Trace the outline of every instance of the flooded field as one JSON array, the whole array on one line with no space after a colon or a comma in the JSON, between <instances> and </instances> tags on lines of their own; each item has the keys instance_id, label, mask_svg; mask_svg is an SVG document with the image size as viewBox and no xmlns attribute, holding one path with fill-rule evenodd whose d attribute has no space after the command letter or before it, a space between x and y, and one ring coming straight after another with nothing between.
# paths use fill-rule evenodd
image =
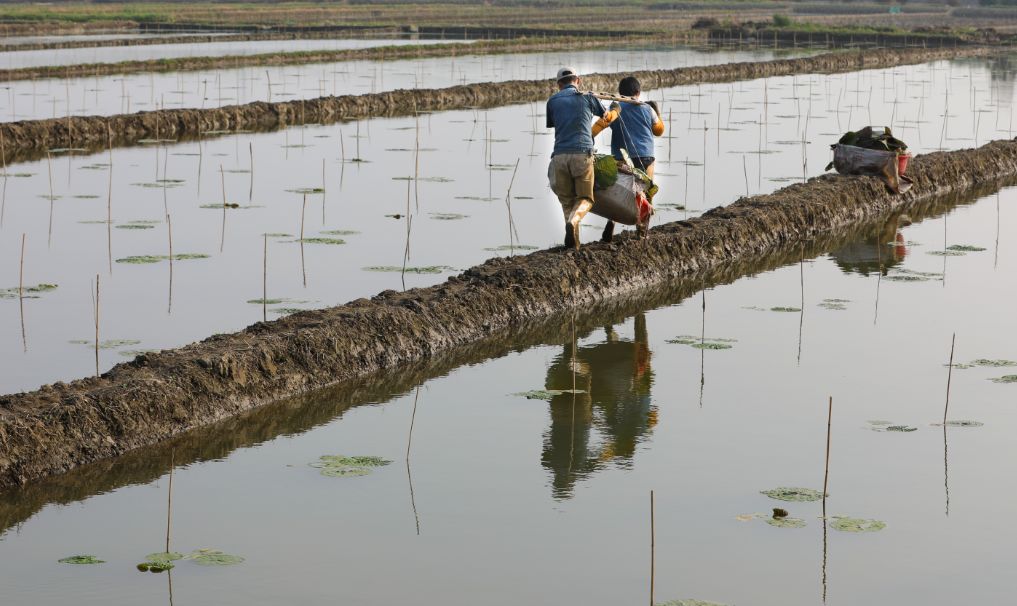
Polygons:
<instances>
[{"instance_id":1,"label":"flooded field","mask_svg":"<svg viewBox=\"0 0 1017 606\"><path fill-rule=\"evenodd\" d=\"M651 567L649 492L655 491L655 601L692 598L727 604L859 604L876 594L891 603L1005 603L1011 592L1006 556L1017 533L1005 522L1017 483L1004 467L1017 453L1011 435L1017 422L1012 385L1004 384L1017 359L1009 301L1017 286L1017 252L1007 237L1017 226L1017 188L996 195L929 204L910 212L915 224L899 227L897 218L842 238L821 254L759 259L758 267L731 283L678 288L629 304L550 322L543 329L445 366L412 366L370 382L268 407L111 463L88 467L0 496L5 601L14 604L206 603L229 604L317 603L336 600L364 604L636 603L648 599ZM773 500L760 492L783 487L823 488L828 396L833 399L827 514L837 517L824 524L820 502ZM161 576L134 569L165 546L170 449L174 449L171 550L192 555ZM328 455L379 457L384 461L362 461L358 478ZM60 564L59 559L87 553L105 562L97 565ZM215 277L201 282L203 302L219 300ZM941 428L948 373L951 377L949 427ZM908 77L932 79L941 66L918 68ZM788 520L768 524L773 507L788 509ZM952 334L957 333L953 372L948 369ZM73 306L88 308L84 283ZM348 279L322 269L320 282ZM197 322L207 311L197 308L186 316ZM469 229L441 239L464 241ZM430 192L422 208L435 206Z\"/></svg>"},{"instance_id":2,"label":"flooded field","mask_svg":"<svg viewBox=\"0 0 1017 606\"><path fill-rule=\"evenodd\" d=\"M347 61L324 64L252 67L231 69L81 78L13 81L0 90L0 117L11 121L60 117L70 115L108 115L163 108L205 108L262 101L282 101L315 98L326 95L358 94L417 88L439 88L478 82L545 79L554 74L561 65L570 64L583 73L709 65L807 55L812 51L718 50L687 48L658 47L651 49L637 49L466 56L380 61ZM190 47L203 56L209 43ZM244 42L249 45L272 44L277 42Z\"/></svg>"},{"instance_id":3,"label":"flooded field","mask_svg":"<svg viewBox=\"0 0 1017 606\"><path fill-rule=\"evenodd\" d=\"M112 63L126 61L212 56L238 56L258 54L326 50L340 50L389 46L417 45L452 42L447 40L402 38L367 38L363 39L308 39L206 42L198 44L184 44L180 43L137 46L122 46L14 51L0 53L0 66L7 68L21 68L54 65L69 65L87 63Z\"/></svg>"},{"instance_id":4,"label":"flooded field","mask_svg":"<svg viewBox=\"0 0 1017 606\"><path fill-rule=\"evenodd\" d=\"M95 373L92 287L100 275L100 370L104 370L143 351L173 347L293 311L336 304L385 290L434 284L489 257L558 244L561 234L561 210L544 182L551 137L543 126L542 103L481 111L454 112L326 126L308 125L265 134L236 134L195 143L146 145L112 151L112 177L109 154L81 156L53 152L49 160L8 166L3 226L0 230L1 289L0 361L6 369L0 388L7 393ZM658 222L676 220L745 195L765 193L823 171L832 144L849 125L886 123L918 153L938 148L957 149L1008 136L1011 120L1012 73L1006 61L969 60L828 76L812 75L652 91L650 97L663 99L672 138L658 141ZM17 294L23 233L25 237L24 287L41 287L19 306ZM583 240L598 239L603 222L592 219ZM514 232L510 233L506 196L510 184ZM174 263L168 263L171 225Z\"/></svg>"},{"instance_id":5,"label":"flooded field","mask_svg":"<svg viewBox=\"0 0 1017 606\"><path fill-rule=\"evenodd\" d=\"M106 33L49 35L0 36L0 46L19 46L68 42L106 42L124 40L144 40L193 35L198 36L205 36L228 35L228 32L219 33L209 32L195 33L191 34L184 32L150 33L134 32L118 32Z\"/></svg>"}]
</instances>

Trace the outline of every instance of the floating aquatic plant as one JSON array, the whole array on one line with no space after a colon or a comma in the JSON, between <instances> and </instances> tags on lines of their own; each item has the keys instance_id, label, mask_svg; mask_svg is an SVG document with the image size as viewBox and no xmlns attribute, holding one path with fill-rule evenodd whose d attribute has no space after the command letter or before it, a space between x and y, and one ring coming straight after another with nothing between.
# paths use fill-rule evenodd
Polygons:
<instances>
[{"instance_id":1,"label":"floating aquatic plant","mask_svg":"<svg viewBox=\"0 0 1017 606\"><path fill-rule=\"evenodd\" d=\"M148 188L156 188L160 189L165 188L174 188L182 186L185 182L184 180L170 179L163 179L152 182L132 183L133 186Z\"/></svg>"},{"instance_id":2,"label":"floating aquatic plant","mask_svg":"<svg viewBox=\"0 0 1017 606\"><path fill-rule=\"evenodd\" d=\"M427 182L446 183L453 182L453 179L446 177L437 176L425 177L419 177L415 178L411 176L400 176L396 177L392 177L392 180L411 181L416 180L422 182Z\"/></svg>"},{"instance_id":3,"label":"floating aquatic plant","mask_svg":"<svg viewBox=\"0 0 1017 606\"><path fill-rule=\"evenodd\" d=\"M942 273L932 272L926 272L904 269L895 269L893 273L887 275L882 279L899 282L919 282L933 280L940 280L944 277Z\"/></svg>"},{"instance_id":4,"label":"floating aquatic plant","mask_svg":"<svg viewBox=\"0 0 1017 606\"><path fill-rule=\"evenodd\" d=\"M729 349L733 347L730 343L738 342L736 339L720 338L710 338L704 339L700 337L689 335L682 335L666 341L667 343L674 344L688 345L697 349L720 350Z\"/></svg>"},{"instance_id":5,"label":"floating aquatic plant","mask_svg":"<svg viewBox=\"0 0 1017 606\"><path fill-rule=\"evenodd\" d=\"M318 461L310 463L310 466L320 469L321 475L332 477L342 477L361 476L369 474L372 468L388 465L391 461L379 457L369 456L322 455Z\"/></svg>"},{"instance_id":6,"label":"floating aquatic plant","mask_svg":"<svg viewBox=\"0 0 1017 606\"><path fill-rule=\"evenodd\" d=\"M951 427L980 427L985 425L981 422L970 420L950 420L945 423L946 426ZM943 426L943 423L934 423L933 426L937 426L939 427Z\"/></svg>"},{"instance_id":7,"label":"floating aquatic plant","mask_svg":"<svg viewBox=\"0 0 1017 606\"><path fill-rule=\"evenodd\" d=\"M885 523L879 520L854 518L841 516L834 516L832 522L830 522L830 527L838 531L859 533L860 532L876 532L882 530L886 527Z\"/></svg>"},{"instance_id":8,"label":"floating aquatic plant","mask_svg":"<svg viewBox=\"0 0 1017 606\"><path fill-rule=\"evenodd\" d=\"M554 397L566 394L583 394L587 391L576 389L577 390L567 389L560 390L556 389L550 389L548 390L534 390L515 393L511 395L523 397L527 399L533 399L551 401Z\"/></svg>"},{"instance_id":9,"label":"floating aquatic plant","mask_svg":"<svg viewBox=\"0 0 1017 606\"><path fill-rule=\"evenodd\" d=\"M346 244L346 241L339 238L321 237L310 237L291 241L294 242L301 242L309 244L341 245Z\"/></svg>"},{"instance_id":10,"label":"floating aquatic plant","mask_svg":"<svg viewBox=\"0 0 1017 606\"><path fill-rule=\"evenodd\" d=\"M1017 366L1017 361L1001 359L996 360L990 359L976 359L969 364L986 367L1010 367Z\"/></svg>"},{"instance_id":11,"label":"floating aquatic plant","mask_svg":"<svg viewBox=\"0 0 1017 606\"><path fill-rule=\"evenodd\" d=\"M791 307L777 306L775 307L771 307L769 311L778 312L798 312L802 311L801 308L795 307Z\"/></svg>"},{"instance_id":12,"label":"floating aquatic plant","mask_svg":"<svg viewBox=\"0 0 1017 606\"><path fill-rule=\"evenodd\" d=\"M272 233L268 233L262 234L265 236L274 238L291 237L292 237L292 234L278 232L274 232Z\"/></svg>"},{"instance_id":13,"label":"floating aquatic plant","mask_svg":"<svg viewBox=\"0 0 1017 606\"><path fill-rule=\"evenodd\" d=\"M430 212L429 214L432 219L439 220L459 220L464 219L470 217L468 215L457 213Z\"/></svg>"},{"instance_id":14,"label":"floating aquatic plant","mask_svg":"<svg viewBox=\"0 0 1017 606\"><path fill-rule=\"evenodd\" d=\"M199 549L187 556L187 559L193 560L197 564L204 566L225 566L238 564L245 561L244 557L225 553L221 551L212 549Z\"/></svg>"},{"instance_id":15,"label":"floating aquatic plant","mask_svg":"<svg viewBox=\"0 0 1017 606\"><path fill-rule=\"evenodd\" d=\"M1005 375L1000 377L992 378L990 380L995 383L1004 384L1017 383L1017 375Z\"/></svg>"},{"instance_id":16,"label":"floating aquatic plant","mask_svg":"<svg viewBox=\"0 0 1017 606\"><path fill-rule=\"evenodd\" d=\"M84 554L86 555L75 555L59 559L58 562L66 564L87 565L91 565L105 563L105 561L100 559L93 555Z\"/></svg>"},{"instance_id":17,"label":"floating aquatic plant","mask_svg":"<svg viewBox=\"0 0 1017 606\"><path fill-rule=\"evenodd\" d=\"M766 519L766 523L772 526L780 528L803 528L807 525L804 519L788 517L775 518L771 517Z\"/></svg>"},{"instance_id":18,"label":"floating aquatic plant","mask_svg":"<svg viewBox=\"0 0 1017 606\"><path fill-rule=\"evenodd\" d=\"M439 274L448 271L453 271L456 269L449 266L439 265L441 266L423 266L419 267L407 266L405 269L400 266L370 266L361 268L363 271L376 272L387 272L400 273L402 272L416 274Z\"/></svg>"},{"instance_id":19,"label":"floating aquatic plant","mask_svg":"<svg viewBox=\"0 0 1017 606\"><path fill-rule=\"evenodd\" d=\"M316 187L305 187L303 188L288 189L285 191L299 194L318 194L325 193L325 189Z\"/></svg>"},{"instance_id":20,"label":"floating aquatic plant","mask_svg":"<svg viewBox=\"0 0 1017 606\"><path fill-rule=\"evenodd\" d=\"M326 235L341 236L356 235L362 233L355 230L328 230L320 232Z\"/></svg>"},{"instance_id":21,"label":"floating aquatic plant","mask_svg":"<svg viewBox=\"0 0 1017 606\"><path fill-rule=\"evenodd\" d=\"M959 250L955 250L947 249L948 250L943 250L927 251L926 255L927 254L937 256L962 256L966 254L965 252Z\"/></svg>"},{"instance_id":22,"label":"floating aquatic plant","mask_svg":"<svg viewBox=\"0 0 1017 606\"><path fill-rule=\"evenodd\" d=\"M773 499L791 502L808 502L821 500L823 496L821 491L808 488L794 487L777 487L779 488L761 491L761 493Z\"/></svg>"},{"instance_id":23,"label":"floating aquatic plant","mask_svg":"<svg viewBox=\"0 0 1017 606\"><path fill-rule=\"evenodd\" d=\"M137 345L141 343L141 341L132 339L113 339L109 340L99 342L99 349L114 349L127 346ZM94 346L95 340L77 339L69 341L69 343L83 345Z\"/></svg>"},{"instance_id":24,"label":"floating aquatic plant","mask_svg":"<svg viewBox=\"0 0 1017 606\"><path fill-rule=\"evenodd\" d=\"M276 314L283 315L289 315L303 311L307 311L306 309L286 307L280 308L275 308L268 310Z\"/></svg>"},{"instance_id":25,"label":"floating aquatic plant","mask_svg":"<svg viewBox=\"0 0 1017 606\"><path fill-rule=\"evenodd\" d=\"M39 298L37 294L48 292L56 289L58 285L44 283L33 286L23 287L24 298ZM11 288L0 289L0 299L16 299L19 295L19 290L16 286Z\"/></svg>"},{"instance_id":26,"label":"floating aquatic plant","mask_svg":"<svg viewBox=\"0 0 1017 606\"><path fill-rule=\"evenodd\" d=\"M846 304L851 300L834 298L832 299L825 299L818 304L819 307L830 310L846 310L847 308Z\"/></svg>"},{"instance_id":27,"label":"floating aquatic plant","mask_svg":"<svg viewBox=\"0 0 1017 606\"><path fill-rule=\"evenodd\" d=\"M117 259L116 263L135 264L152 264L164 261L169 260L169 255L138 255ZM202 259L209 258L208 254L187 253L173 254L173 260L179 261L184 260Z\"/></svg>"},{"instance_id":28,"label":"floating aquatic plant","mask_svg":"<svg viewBox=\"0 0 1017 606\"><path fill-rule=\"evenodd\" d=\"M957 244L951 245L946 248L947 251L970 252L978 252L985 251L986 248L970 245L966 245Z\"/></svg>"}]
</instances>

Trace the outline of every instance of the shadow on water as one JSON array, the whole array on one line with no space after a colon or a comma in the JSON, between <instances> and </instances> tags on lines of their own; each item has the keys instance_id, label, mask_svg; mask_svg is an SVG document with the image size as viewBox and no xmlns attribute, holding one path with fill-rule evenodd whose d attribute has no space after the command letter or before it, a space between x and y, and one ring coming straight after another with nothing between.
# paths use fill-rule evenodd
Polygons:
<instances>
[{"instance_id":1,"label":"shadow on water","mask_svg":"<svg viewBox=\"0 0 1017 606\"><path fill-rule=\"evenodd\" d=\"M576 422L572 422L571 398L551 401L551 425L545 440L542 464L551 471L555 497L567 499L577 478L588 476L609 462L629 464L636 446L649 437L655 423L655 413L649 397L653 379L644 311L684 301L704 289L787 266L835 251L881 241L889 222L896 226L896 216L890 215L805 243L791 242L763 257L745 258L671 284L603 301L597 305L575 311L575 330L582 336L602 330L607 334L604 343L576 348L577 380L584 381L586 394L576 400ZM418 385L468 364L476 364L541 345L565 345L546 377L547 388L571 388L572 327L568 316L554 316L500 333L446 355L440 355L339 386L276 402L156 445L140 448L117 458L96 462L0 494L0 535L26 521L48 504L68 504L127 486L152 482L169 471L172 451L179 466L223 459L237 449L249 448L283 436L297 435L339 419L352 407L389 402L412 392ZM939 217L957 206L969 205L1005 186L1017 184L1017 179L1006 182L987 183L965 194L922 200L905 209L914 221ZM635 339L619 339L612 327L636 315ZM606 437L603 446L591 453L587 436L593 426Z\"/></svg>"}]
</instances>

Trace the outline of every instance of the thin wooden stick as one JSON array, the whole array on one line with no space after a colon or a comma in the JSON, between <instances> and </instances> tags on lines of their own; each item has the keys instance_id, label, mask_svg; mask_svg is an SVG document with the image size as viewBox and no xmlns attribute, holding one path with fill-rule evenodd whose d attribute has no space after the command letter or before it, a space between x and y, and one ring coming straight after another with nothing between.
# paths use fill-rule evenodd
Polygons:
<instances>
[{"instance_id":1,"label":"thin wooden stick","mask_svg":"<svg viewBox=\"0 0 1017 606\"><path fill-rule=\"evenodd\" d=\"M0 199L0 227L3 227L5 213L7 185L8 179L5 148L5 141L3 131L0 129L0 160L2 160L3 179L2 192L2 199Z\"/></svg>"},{"instance_id":2,"label":"thin wooden stick","mask_svg":"<svg viewBox=\"0 0 1017 606\"><path fill-rule=\"evenodd\" d=\"M169 554L170 550L171 513L172 507L173 472L175 465L175 453L171 449L171 467L169 473L167 509L166 537L165 544L165 553Z\"/></svg>"},{"instance_id":3,"label":"thin wooden stick","mask_svg":"<svg viewBox=\"0 0 1017 606\"><path fill-rule=\"evenodd\" d=\"M953 362L956 333L954 333L951 342L951 348L949 365L947 386L946 389L946 398L944 410L943 423L945 428L947 421L947 415L949 406L950 388L952 377Z\"/></svg>"},{"instance_id":4,"label":"thin wooden stick","mask_svg":"<svg viewBox=\"0 0 1017 606\"><path fill-rule=\"evenodd\" d=\"M107 121L107 127L109 158L108 183L107 216L107 245L109 273L112 274L112 246L111 242L112 226L112 191L113 183L112 179L113 163L112 138L112 130L109 121Z\"/></svg>"},{"instance_id":5,"label":"thin wooden stick","mask_svg":"<svg viewBox=\"0 0 1017 606\"><path fill-rule=\"evenodd\" d=\"M828 427L826 445L825 470L824 473L823 500L822 505L824 524L826 524L826 502L828 483L831 435L832 421L832 405L833 399L831 395L829 398L828 413Z\"/></svg>"},{"instance_id":6,"label":"thin wooden stick","mask_svg":"<svg viewBox=\"0 0 1017 606\"><path fill-rule=\"evenodd\" d=\"M654 492L651 488L650 495L651 548L650 593L650 606L654 606L655 568L655 507Z\"/></svg>"},{"instance_id":7,"label":"thin wooden stick","mask_svg":"<svg viewBox=\"0 0 1017 606\"><path fill-rule=\"evenodd\" d=\"M221 254L224 248L225 230L226 219L227 203L224 174L223 166L220 164L221 185L222 191L222 199L223 209L220 252Z\"/></svg>"},{"instance_id":8,"label":"thin wooden stick","mask_svg":"<svg viewBox=\"0 0 1017 606\"><path fill-rule=\"evenodd\" d=\"M505 200L508 214L510 241L510 254L514 254L514 246L515 242L518 238L513 218L511 204L511 192L517 172L520 161L518 158L517 159L507 191Z\"/></svg>"},{"instance_id":9,"label":"thin wooden stick","mask_svg":"<svg viewBox=\"0 0 1017 606\"><path fill-rule=\"evenodd\" d=\"M99 377L99 343L100 321L100 296L99 274L96 275L95 308L95 354L96 376Z\"/></svg>"},{"instance_id":10,"label":"thin wooden stick","mask_svg":"<svg viewBox=\"0 0 1017 606\"><path fill-rule=\"evenodd\" d=\"M407 443L406 455L405 459L412 507L415 519L417 536L420 536L420 524L419 515L415 503L415 498L410 467L410 454L415 417L420 391L420 387L418 386L415 394Z\"/></svg>"},{"instance_id":11,"label":"thin wooden stick","mask_svg":"<svg viewBox=\"0 0 1017 606\"><path fill-rule=\"evenodd\" d=\"M249 202L253 200L253 192L254 170L253 142L249 142L250 169L250 175L249 198Z\"/></svg>"},{"instance_id":12,"label":"thin wooden stick","mask_svg":"<svg viewBox=\"0 0 1017 606\"><path fill-rule=\"evenodd\" d=\"M416 130L414 153L414 162L415 166L414 171L414 192L415 208L419 214L419 172L420 164L419 160L420 142L420 135L419 114L415 114L415 132Z\"/></svg>"},{"instance_id":13,"label":"thin wooden stick","mask_svg":"<svg viewBox=\"0 0 1017 606\"><path fill-rule=\"evenodd\" d=\"M166 219L168 231L169 263L169 286L168 309L168 313L171 313L172 301L173 269L173 259L174 255L173 250L171 215L167 214Z\"/></svg>"},{"instance_id":14,"label":"thin wooden stick","mask_svg":"<svg viewBox=\"0 0 1017 606\"><path fill-rule=\"evenodd\" d=\"M50 210L49 217L48 240L48 246L51 246L54 199L52 179L51 156L49 149L47 147L47 163L49 182L49 192Z\"/></svg>"},{"instance_id":15,"label":"thin wooden stick","mask_svg":"<svg viewBox=\"0 0 1017 606\"><path fill-rule=\"evenodd\" d=\"M303 281L303 285L306 289L307 284L306 275L306 268L304 258L304 227L307 195L306 192L303 196L301 217L300 226L300 237L301 261Z\"/></svg>"},{"instance_id":16,"label":"thin wooden stick","mask_svg":"<svg viewBox=\"0 0 1017 606\"><path fill-rule=\"evenodd\" d=\"M24 264L26 234L23 232L21 242L21 250L19 268L19 285L18 289L19 295L19 309L23 343L23 348L24 352L27 352L27 342L24 319L24 298L23 294L24 290L23 284Z\"/></svg>"},{"instance_id":17,"label":"thin wooden stick","mask_svg":"<svg viewBox=\"0 0 1017 606\"><path fill-rule=\"evenodd\" d=\"M263 261L263 297L262 301L263 307L263 321L267 321L267 242L268 236L267 232L264 236Z\"/></svg>"}]
</instances>

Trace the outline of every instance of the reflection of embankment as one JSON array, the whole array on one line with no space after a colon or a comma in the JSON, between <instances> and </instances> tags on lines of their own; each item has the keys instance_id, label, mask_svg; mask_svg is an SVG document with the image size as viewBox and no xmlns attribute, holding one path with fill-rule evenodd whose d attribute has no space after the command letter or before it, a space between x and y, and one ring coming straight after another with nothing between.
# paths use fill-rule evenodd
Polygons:
<instances>
[{"instance_id":1,"label":"reflection of embankment","mask_svg":"<svg viewBox=\"0 0 1017 606\"><path fill-rule=\"evenodd\" d=\"M0 124L6 147L8 163L44 154L46 149L58 147L101 149L108 145L111 132L114 145L131 145L145 139L197 137L209 133L225 134L240 130L265 130L297 124L338 122L380 116L415 115L419 112L459 110L480 107L494 107L545 100L552 90L551 80L472 84L439 89L419 89L272 103L260 102L219 108L162 110L106 117L71 117ZM807 73L837 73L888 67L961 57L989 55L999 51L985 47L951 49L915 49L835 52L804 58L723 64L714 66L589 75L584 78L584 86L591 90L614 90L621 76L636 75L646 88L662 88L700 83L714 83Z\"/></svg>"},{"instance_id":2,"label":"reflection of embankment","mask_svg":"<svg viewBox=\"0 0 1017 606\"><path fill-rule=\"evenodd\" d=\"M160 419L157 410L134 410L131 426L138 435L110 434L109 450L76 452L77 446L57 427L38 435L43 441L33 452L23 436L14 444L19 428L47 421L39 393L0 398L0 461L7 463L0 479L9 490L0 494L0 534L25 521L47 504L66 504L129 485L150 482L168 472L172 453L177 466L223 458L237 449L251 447L280 436L297 435L341 417L349 408L367 403L384 403L411 392L416 385L464 365L475 364L539 345L569 343L572 339L571 311L492 328L480 339L454 348L438 350L400 365L395 372L379 372L232 415L221 409L208 416L208 397L196 398L175 425ZM844 228L817 234L811 239L778 243L763 255L745 254L679 279L640 288L582 306L575 311L575 328L578 334L619 323L646 310L676 304L705 288L731 283L742 278L798 263L803 255L810 259L857 241L868 239L884 225L889 215L875 209L874 216ZM970 204L1013 181L986 181L971 189L946 195L912 199L904 204L914 220L940 216L959 205ZM74 406L95 406L97 395L80 382L52 392L50 416L57 418L65 408L64 423L71 423ZM48 474L56 474L22 486L9 486ZM177 383L183 379L164 372L166 382ZM42 459L49 447L58 450L49 461ZM309 312L308 317L323 320L326 312ZM105 442L104 436L93 436L88 443ZM113 421L118 413L112 410L102 416ZM155 423L152 431L144 429L147 422ZM179 433L198 424L204 425L186 433ZM150 444L131 449L130 444Z\"/></svg>"},{"instance_id":3,"label":"reflection of embankment","mask_svg":"<svg viewBox=\"0 0 1017 606\"><path fill-rule=\"evenodd\" d=\"M644 49L647 44L674 42L669 35L666 39L641 37L630 42L602 37L562 37L545 40L530 38L510 40L479 41L467 44L455 43L416 45L391 45L356 49L303 51L221 56L201 56L102 63L44 66L0 70L0 80L12 81L51 78L91 77L139 73L179 71L198 71L258 66L301 65L315 63L331 63L343 61L380 61L534 52L549 52L563 50L602 49L626 49L628 44L639 43ZM264 38L248 35L253 40L285 40L293 37L280 34ZM233 36L213 37L211 41L229 41Z\"/></svg>"}]
</instances>

